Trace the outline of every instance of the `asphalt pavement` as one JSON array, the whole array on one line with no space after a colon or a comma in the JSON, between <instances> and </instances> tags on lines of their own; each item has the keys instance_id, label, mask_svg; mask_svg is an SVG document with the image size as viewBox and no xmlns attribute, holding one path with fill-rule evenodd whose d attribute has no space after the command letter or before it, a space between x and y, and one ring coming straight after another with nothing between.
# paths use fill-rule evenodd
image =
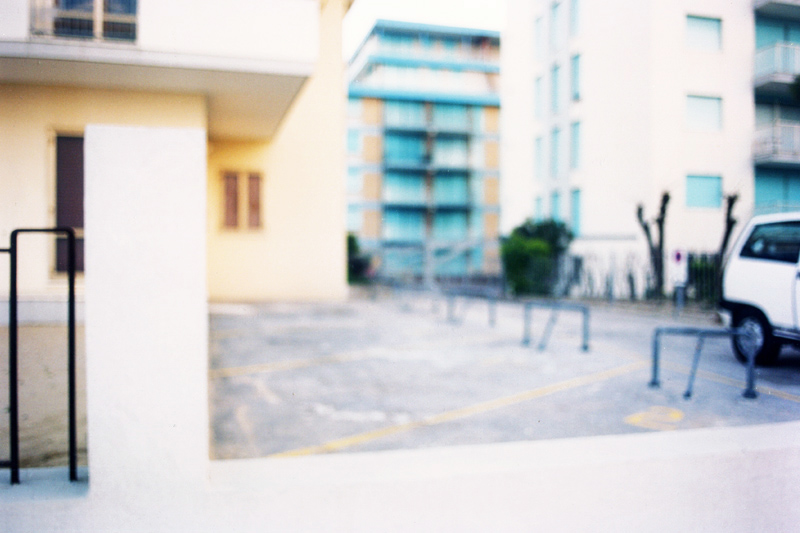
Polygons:
<instances>
[{"instance_id":1,"label":"asphalt pavement","mask_svg":"<svg viewBox=\"0 0 800 533\"><path fill-rule=\"evenodd\" d=\"M306 304L212 305L210 320L210 404L213 459L244 458L423 448L747 425L800 420L800 353L786 349L778 366L757 369L757 399L744 399L746 371L733 357L728 338L705 339L692 398L683 398L697 342L693 337L664 337L661 347L660 388L651 388L653 331L662 326L722 327L715 312L692 307L676 315L672 306L621 302L581 302L589 307L589 350L583 350L583 314L574 311L533 308L528 345L524 344L526 315L521 303L503 302L492 308L486 300L458 298L455 302L424 293L382 292L370 297L366 292L342 304Z\"/></svg>"}]
</instances>

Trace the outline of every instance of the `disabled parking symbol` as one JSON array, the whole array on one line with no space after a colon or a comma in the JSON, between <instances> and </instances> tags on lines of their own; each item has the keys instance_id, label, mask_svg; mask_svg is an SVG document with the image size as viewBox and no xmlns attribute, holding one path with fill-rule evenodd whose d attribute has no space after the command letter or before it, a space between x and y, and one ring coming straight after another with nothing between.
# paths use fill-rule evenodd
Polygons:
<instances>
[{"instance_id":1,"label":"disabled parking symbol","mask_svg":"<svg viewBox=\"0 0 800 533\"><path fill-rule=\"evenodd\" d=\"M677 429L679 423L684 417L684 413L677 409L661 406L652 406L646 411L633 414L625 418L624 422L629 425L646 429L661 431L667 431Z\"/></svg>"}]
</instances>

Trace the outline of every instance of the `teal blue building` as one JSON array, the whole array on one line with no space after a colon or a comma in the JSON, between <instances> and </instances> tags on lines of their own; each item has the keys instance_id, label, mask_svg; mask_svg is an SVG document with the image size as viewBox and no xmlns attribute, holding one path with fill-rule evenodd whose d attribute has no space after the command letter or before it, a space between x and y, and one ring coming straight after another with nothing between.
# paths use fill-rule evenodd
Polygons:
<instances>
[{"instance_id":1,"label":"teal blue building","mask_svg":"<svg viewBox=\"0 0 800 533\"><path fill-rule=\"evenodd\" d=\"M347 147L348 151L348 230L358 237L362 249L372 257L375 273L382 278L466 278L499 275L499 96L499 32L379 20L350 61Z\"/></svg>"}]
</instances>

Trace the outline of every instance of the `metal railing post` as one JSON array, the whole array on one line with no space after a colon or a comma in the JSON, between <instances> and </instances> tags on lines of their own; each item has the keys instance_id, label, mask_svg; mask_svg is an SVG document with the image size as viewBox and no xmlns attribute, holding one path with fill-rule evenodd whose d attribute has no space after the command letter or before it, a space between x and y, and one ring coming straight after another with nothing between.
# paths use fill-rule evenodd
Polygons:
<instances>
[{"instance_id":1,"label":"metal railing post","mask_svg":"<svg viewBox=\"0 0 800 533\"><path fill-rule=\"evenodd\" d=\"M749 399L753 399L757 398L757 393L755 389L755 352L748 354L747 367L747 383L745 391L743 393L743 397Z\"/></svg>"},{"instance_id":2,"label":"metal railing post","mask_svg":"<svg viewBox=\"0 0 800 533\"><path fill-rule=\"evenodd\" d=\"M690 373L689 381L687 387L687 389L684 394L684 398L687 399L691 398L694 383L699 364L699 360L704 342L704 336L702 333L698 335L696 349L693 358L692 367Z\"/></svg>"},{"instance_id":3,"label":"metal railing post","mask_svg":"<svg viewBox=\"0 0 800 533\"><path fill-rule=\"evenodd\" d=\"M524 323L523 328L523 337L522 344L526 346L530 345L531 335L531 326L532 304L531 302L525 302L523 305L524 312L523 321Z\"/></svg>"},{"instance_id":4,"label":"metal railing post","mask_svg":"<svg viewBox=\"0 0 800 533\"><path fill-rule=\"evenodd\" d=\"M68 389L69 429L69 475L71 481L77 481L77 413L76 370L76 313L75 290L76 264L76 239L75 232L70 228L65 229L68 239Z\"/></svg>"},{"instance_id":5,"label":"metal railing post","mask_svg":"<svg viewBox=\"0 0 800 533\"><path fill-rule=\"evenodd\" d=\"M654 388L659 388L660 386L659 376L660 342L661 329L657 328L654 333L652 344L652 375L651 380L649 383L649 387Z\"/></svg>"},{"instance_id":6,"label":"metal railing post","mask_svg":"<svg viewBox=\"0 0 800 533\"><path fill-rule=\"evenodd\" d=\"M554 306L551 310L551 314L545 327L545 330L538 346L538 351L544 351L546 348L554 326L558 318L558 306Z\"/></svg>"},{"instance_id":7,"label":"metal railing post","mask_svg":"<svg viewBox=\"0 0 800 533\"><path fill-rule=\"evenodd\" d=\"M584 352L589 351L590 324L590 315L589 308L584 306L582 310L583 318L583 325L582 329L583 335L583 340L582 349Z\"/></svg>"},{"instance_id":8,"label":"metal railing post","mask_svg":"<svg viewBox=\"0 0 800 533\"><path fill-rule=\"evenodd\" d=\"M9 382L10 438L11 484L20 484L19 469L19 443L18 398L18 343L17 336L18 332L17 321L17 262L16 253L17 231L11 233L10 254L9 325Z\"/></svg>"},{"instance_id":9,"label":"metal railing post","mask_svg":"<svg viewBox=\"0 0 800 533\"><path fill-rule=\"evenodd\" d=\"M10 460L0 464L11 469L11 484L20 484L19 469L19 416L18 393L18 301L17 278L17 252L18 234L23 233L45 233L66 234L68 244L68 373L69 476L71 481L77 481L77 440L76 345L76 309L75 296L76 258L76 239L74 229L62 227L45 229L18 229L11 232L9 250L0 250L10 254L9 321L9 404Z\"/></svg>"}]
</instances>

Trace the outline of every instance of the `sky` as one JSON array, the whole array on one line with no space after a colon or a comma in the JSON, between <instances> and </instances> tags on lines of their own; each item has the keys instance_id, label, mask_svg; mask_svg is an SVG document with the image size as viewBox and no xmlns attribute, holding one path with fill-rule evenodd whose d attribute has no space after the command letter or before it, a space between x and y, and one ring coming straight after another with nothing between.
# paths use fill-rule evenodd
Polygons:
<instances>
[{"instance_id":1,"label":"sky","mask_svg":"<svg viewBox=\"0 0 800 533\"><path fill-rule=\"evenodd\" d=\"M343 53L347 61L366 36L376 19L384 19L442 25L494 30L499 31L504 23L505 9L505 0L355 0L345 18L343 29Z\"/></svg>"}]
</instances>

